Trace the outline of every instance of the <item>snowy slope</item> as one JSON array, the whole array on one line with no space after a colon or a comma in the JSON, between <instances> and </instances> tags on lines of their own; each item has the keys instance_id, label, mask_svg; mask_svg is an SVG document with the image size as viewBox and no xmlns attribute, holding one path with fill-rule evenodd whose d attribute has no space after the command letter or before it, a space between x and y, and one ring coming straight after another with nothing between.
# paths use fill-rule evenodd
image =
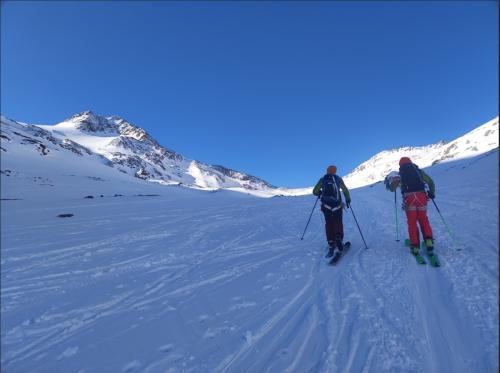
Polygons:
<instances>
[{"instance_id":1,"label":"snowy slope","mask_svg":"<svg viewBox=\"0 0 500 373\"><path fill-rule=\"evenodd\" d=\"M2 174L2 194L21 199L1 201L1 341L2 345L1 370L8 372L465 372L498 372L498 148L476 157L434 165L426 170L437 184L436 199L462 250L457 251L432 205L429 213L443 267L419 266L400 242L396 242L394 195L385 190L382 183L352 190L352 206L370 249L365 250L350 211L345 211L345 237L353 242L351 250L335 268L326 265L322 214L316 209L304 241L299 239L314 202L313 196L264 199L224 191L208 193L192 189L146 183L102 164L104 182L80 176L59 177L53 188L37 184L24 187L20 180ZM64 190L71 187L97 192L100 184L109 193L100 198L84 199ZM74 155L81 166L97 163L89 157ZM148 185L148 196L133 194L138 185ZM56 218L59 213L74 213L73 218ZM73 161L61 165L67 173ZM125 195L112 197L116 190ZM57 158L57 150L48 154Z\"/></svg>"},{"instance_id":2,"label":"snowy slope","mask_svg":"<svg viewBox=\"0 0 500 373\"><path fill-rule=\"evenodd\" d=\"M404 156L410 157L412 161L422 168L438 163L444 162L455 159L460 159L478 155L499 147L498 139L499 135L498 125L500 119L497 117L462 136L448 143L443 141L435 144L419 147L406 147L390 150L380 152L368 160L357 167L351 172L343 177L346 184L349 188L353 188L368 185L384 179L389 172L398 170L398 163L400 158Z\"/></svg>"},{"instance_id":3,"label":"snowy slope","mask_svg":"<svg viewBox=\"0 0 500 373\"><path fill-rule=\"evenodd\" d=\"M34 157L30 163L26 157L26 163L41 164L36 167L37 173L23 176L33 178L58 179L59 176L42 174L46 170L57 170L61 158L69 165L76 160L74 154L95 160L124 174L162 185L181 185L193 188L208 190L224 189L251 194L262 197L307 195L311 193L313 187L294 189L274 186L259 178L218 165L209 165L199 161L188 159L172 150L165 148L144 130L117 116L103 117L88 111L76 115L54 126L42 125L34 126L1 118L2 134L2 169L9 170L14 177L21 174L26 174L26 169L16 165L18 155L31 146L29 153ZM368 185L381 180L391 171L396 170L401 156L409 156L421 167L426 167L436 163L477 155L498 147L498 117L449 143L442 142L422 147L408 147L390 150L379 153L357 167L344 178L348 187L353 188ZM53 153L60 153L61 157L53 157ZM92 177L92 172L88 171L85 176ZM73 164L74 169L78 171L79 167Z\"/></svg>"},{"instance_id":4,"label":"snowy slope","mask_svg":"<svg viewBox=\"0 0 500 373\"><path fill-rule=\"evenodd\" d=\"M220 166L207 165L201 162L186 159L182 156L161 146L144 131L116 117L103 118L88 112L55 126L38 126L21 123L1 117L1 163L2 185L1 194L2 198L19 198L23 191L49 192L51 196L63 195L77 197L84 195L103 194L143 193L151 189L158 191L157 185L169 187L182 186L214 192L223 189L265 197L310 193L310 189L298 189L276 188L258 178ZM158 178L149 177L155 173Z\"/></svg>"},{"instance_id":5,"label":"snowy slope","mask_svg":"<svg viewBox=\"0 0 500 373\"><path fill-rule=\"evenodd\" d=\"M103 117L88 111L76 115L54 126L40 125L39 127L48 131L55 137L62 139L69 139L88 148L93 152L106 158L118 169L125 173L150 181L157 182L164 185L177 184L198 188L214 190L222 188L235 190L263 196L272 196L282 194L292 195L298 193L284 188L277 188L259 178L218 165L209 165L199 161L188 159L173 151L162 146L142 128L137 127L117 116Z\"/></svg>"},{"instance_id":6,"label":"snowy slope","mask_svg":"<svg viewBox=\"0 0 500 373\"><path fill-rule=\"evenodd\" d=\"M81 198L87 195L104 195L146 193L154 186L140 179L131 177L120 171L106 158L67 138L61 139L54 137L52 133L35 126L19 123L2 118L1 147L1 199L16 199L34 195L49 200L59 200L63 198Z\"/></svg>"},{"instance_id":7,"label":"snowy slope","mask_svg":"<svg viewBox=\"0 0 500 373\"><path fill-rule=\"evenodd\" d=\"M10 120L2 116L1 121L2 147L2 169L9 170L14 177L27 172L23 167L16 168L19 154L27 152L33 156L33 163L38 164L43 160L41 167L37 167L37 177L50 178L50 175L43 175L44 170L58 170L60 158L66 158L63 162L69 164L77 159L74 154L94 159L124 174L141 179L163 185L182 185L188 187L208 190L227 189L267 197L278 195L289 195L304 194L306 191L274 187L262 179L218 165L209 165L195 160L191 160L173 151L162 146L144 130L117 116L103 117L88 111L76 115L65 121L53 126L41 125L35 126ZM73 164L76 174L79 169L78 164ZM61 157L53 156L61 153Z\"/></svg>"}]
</instances>

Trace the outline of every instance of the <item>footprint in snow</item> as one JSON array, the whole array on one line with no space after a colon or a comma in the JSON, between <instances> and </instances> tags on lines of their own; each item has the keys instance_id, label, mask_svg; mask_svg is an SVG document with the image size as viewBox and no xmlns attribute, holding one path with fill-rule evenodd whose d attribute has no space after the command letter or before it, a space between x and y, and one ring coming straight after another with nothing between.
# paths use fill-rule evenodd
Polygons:
<instances>
[{"instance_id":1,"label":"footprint in snow","mask_svg":"<svg viewBox=\"0 0 500 373\"><path fill-rule=\"evenodd\" d=\"M289 354L289 350L287 349L282 349L278 351L278 355L280 356L284 356Z\"/></svg>"},{"instance_id":2,"label":"footprint in snow","mask_svg":"<svg viewBox=\"0 0 500 373\"><path fill-rule=\"evenodd\" d=\"M212 340L213 339L217 336L222 333L227 333L228 331L232 331L234 327L224 326L225 327L213 328L208 328L203 337L204 339L208 339Z\"/></svg>"},{"instance_id":3,"label":"footprint in snow","mask_svg":"<svg viewBox=\"0 0 500 373\"><path fill-rule=\"evenodd\" d=\"M68 347L56 360L60 361L60 360L74 356L78 351L79 347L77 346L73 346L75 347Z\"/></svg>"},{"instance_id":4,"label":"footprint in snow","mask_svg":"<svg viewBox=\"0 0 500 373\"><path fill-rule=\"evenodd\" d=\"M257 304L254 302L241 302L243 303L239 303L235 304L229 308L229 311L234 311L243 309L255 306Z\"/></svg>"},{"instance_id":5,"label":"footprint in snow","mask_svg":"<svg viewBox=\"0 0 500 373\"><path fill-rule=\"evenodd\" d=\"M121 370L124 372L131 372L140 368L141 364L139 360L135 360L124 366L125 367Z\"/></svg>"},{"instance_id":6,"label":"footprint in snow","mask_svg":"<svg viewBox=\"0 0 500 373\"><path fill-rule=\"evenodd\" d=\"M161 346L157 349L161 352L167 353L172 351L174 347L174 345L172 344L167 344L162 346Z\"/></svg>"},{"instance_id":7,"label":"footprint in snow","mask_svg":"<svg viewBox=\"0 0 500 373\"><path fill-rule=\"evenodd\" d=\"M198 318L198 322L200 323L204 323L206 321L210 318L209 315L203 314L205 315L200 315Z\"/></svg>"}]
</instances>

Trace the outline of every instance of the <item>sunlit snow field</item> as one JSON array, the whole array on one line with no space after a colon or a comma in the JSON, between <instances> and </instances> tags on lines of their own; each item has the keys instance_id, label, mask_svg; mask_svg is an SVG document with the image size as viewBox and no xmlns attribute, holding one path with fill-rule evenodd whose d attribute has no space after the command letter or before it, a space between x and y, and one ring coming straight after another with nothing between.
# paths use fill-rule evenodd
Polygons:
<instances>
[{"instance_id":1,"label":"sunlit snow field","mask_svg":"<svg viewBox=\"0 0 500 373\"><path fill-rule=\"evenodd\" d=\"M210 192L155 185L138 180L96 180L81 175L52 177L53 186L29 183L25 179L2 175L1 228L1 367L4 372L494 372L498 371L498 149L477 157L437 165L426 169L437 185L436 200L457 241L452 241L433 205L428 210L436 240L435 246L443 267L420 266L396 237L394 194L386 191L382 183L352 190L352 206L369 247L366 251L350 210L344 212L346 239L352 241L352 248L336 267L327 266L322 214L317 207L303 241L299 240L315 200L313 196L262 199L228 191ZM57 214L74 213L72 218L57 218ZM400 238L405 238L405 225L400 226ZM398 210L400 224L404 219L402 211Z\"/></svg>"}]
</instances>

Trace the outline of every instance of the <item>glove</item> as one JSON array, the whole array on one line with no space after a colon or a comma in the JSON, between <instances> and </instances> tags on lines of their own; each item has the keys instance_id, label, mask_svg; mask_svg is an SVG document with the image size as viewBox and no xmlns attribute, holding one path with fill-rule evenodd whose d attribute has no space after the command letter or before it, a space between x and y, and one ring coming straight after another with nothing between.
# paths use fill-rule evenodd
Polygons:
<instances>
[{"instance_id":1,"label":"glove","mask_svg":"<svg viewBox=\"0 0 500 373\"><path fill-rule=\"evenodd\" d=\"M435 197L434 193L433 193L430 191L428 191L427 194L430 199L434 199Z\"/></svg>"},{"instance_id":2,"label":"glove","mask_svg":"<svg viewBox=\"0 0 500 373\"><path fill-rule=\"evenodd\" d=\"M346 207L349 209L350 208L350 204L351 200L347 200L346 203Z\"/></svg>"}]
</instances>

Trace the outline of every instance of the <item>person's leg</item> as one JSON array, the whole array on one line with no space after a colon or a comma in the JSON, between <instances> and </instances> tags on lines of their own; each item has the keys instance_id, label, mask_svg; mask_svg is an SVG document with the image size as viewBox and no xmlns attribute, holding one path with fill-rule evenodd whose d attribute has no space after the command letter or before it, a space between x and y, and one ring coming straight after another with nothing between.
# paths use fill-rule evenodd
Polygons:
<instances>
[{"instance_id":1,"label":"person's leg","mask_svg":"<svg viewBox=\"0 0 500 373\"><path fill-rule=\"evenodd\" d=\"M404 201L405 210L407 218L408 230L410 245L412 252L417 252L419 247L419 236L417 224L416 197L414 193L410 193L405 196Z\"/></svg>"},{"instance_id":2,"label":"person's leg","mask_svg":"<svg viewBox=\"0 0 500 373\"><path fill-rule=\"evenodd\" d=\"M433 250L433 233L427 214L427 196L425 192L420 192L416 194L417 220L423 235L425 244L429 252Z\"/></svg>"},{"instance_id":3,"label":"person's leg","mask_svg":"<svg viewBox=\"0 0 500 373\"><path fill-rule=\"evenodd\" d=\"M410 246L418 248L419 246L419 237L417 223L417 211L415 210L410 210L407 208L406 212L408 227L408 231L410 242Z\"/></svg>"},{"instance_id":4,"label":"person's leg","mask_svg":"<svg viewBox=\"0 0 500 373\"><path fill-rule=\"evenodd\" d=\"M327 256L332 256L335 245L334 222L333 224L332 211L327 209L323 207L321 209L324 215L325 219L325 229L326 237L328 244L329 248L329 252Z\"/></svg>"},{"instance_id":5,"label":"person's leg","mask_svg":"<svg viewBox=\"0 0 500 373\"><path fill-rule=\"evenodd\" d=\"M426 211L422 210L417 210L417 218L424 237L426 247L428 251L428 252L432 252L433 248L433 234L432 229L430 225Z\"/></svg>"},{"instance_id":6,"label":"person's leg","mask_svg":"<svg viewBox=\"0 0 500 373\"><path fill-rule=\"evenodd\" d=\"M334 211L332 218L333 222L333 230L335 241L337 247L341 252L343 249L343 241L344 233L343 229L342 212L342 208L338 209L339 210Z\"/></svg>"}]
</instances>

